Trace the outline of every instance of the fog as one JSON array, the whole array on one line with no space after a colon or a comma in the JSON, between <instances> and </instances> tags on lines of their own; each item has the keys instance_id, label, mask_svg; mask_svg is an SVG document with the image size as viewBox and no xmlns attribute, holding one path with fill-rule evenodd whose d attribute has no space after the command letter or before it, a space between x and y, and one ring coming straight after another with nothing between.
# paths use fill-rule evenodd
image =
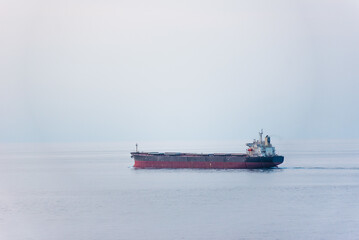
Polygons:
<instances>
[{"instance_id":1,"label":"fog","mask_svg":"<svg viewBox=\"0 0 359 240\"><path fill-rule=\"evenodd\" d=\"M0 8L0 142L47 142L173 140L207 140L252 139L261 128L278 139L322 139L359 138L359 114L358 110L359 96L359 1L310 0L242 1L219 0L215 1L194 0L188 1L84 1L80 0L64 1L34 1L1 0Z\"/></svg>"}]
</instances>

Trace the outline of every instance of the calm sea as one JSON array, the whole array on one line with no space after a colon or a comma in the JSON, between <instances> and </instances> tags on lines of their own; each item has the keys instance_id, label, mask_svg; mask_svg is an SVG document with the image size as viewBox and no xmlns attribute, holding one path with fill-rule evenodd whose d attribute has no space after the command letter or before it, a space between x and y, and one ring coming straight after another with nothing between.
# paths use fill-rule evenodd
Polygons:
<instances>
[{"instance_id":1,"label":"calm sea","mask_svg":"<svg viewBox=\"0 0 359 240\"><path fill-rule=\"evenodd\" d=\"M359 141L343 140L340 141L276 141L277 151L285 156L285 161L278 169L260 170L207 170L179 169L141 170L132 168L133 162L128 153L134 149L134 143L44 144L0 144L0 240L71 240L172 239L313 239L359 239ZM213 152L241 152L245 150L243 141L236 142L140 142L140 150L159 151Z\"/></svg>"}]
</instances>

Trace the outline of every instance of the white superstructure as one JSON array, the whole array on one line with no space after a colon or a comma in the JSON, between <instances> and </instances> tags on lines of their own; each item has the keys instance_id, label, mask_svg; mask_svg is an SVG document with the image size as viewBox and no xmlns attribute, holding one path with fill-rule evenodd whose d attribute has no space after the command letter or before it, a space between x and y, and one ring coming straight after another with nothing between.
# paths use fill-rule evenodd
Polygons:
<instances>
[{"instance_id":1,"label":"white superstructure","mask_svg":"<svg viewBox=\"0 0 359 240\"><path fill-rule=\"evenodd\" d=\"M248 146L247 153L250 157L264 157L275 156L275 149L270 142L270 138L268 135L266 136L264 142L262 138L263 132L263 128L259 133L260 139L258 140L253 139L253 143L247 143L246 145Z\"/></svg>"}]
</instances>

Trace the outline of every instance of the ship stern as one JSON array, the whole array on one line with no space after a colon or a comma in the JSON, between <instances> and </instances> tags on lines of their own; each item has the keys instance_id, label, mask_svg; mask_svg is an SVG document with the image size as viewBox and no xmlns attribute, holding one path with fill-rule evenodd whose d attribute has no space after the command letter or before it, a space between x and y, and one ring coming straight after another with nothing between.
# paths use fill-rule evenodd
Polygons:
<instances>
[{"instance_id":1,"label":"ship stern","mask_svg":"<svg viewBox=\"0 0 359 240\"><path fill-rule=\"evenodd\" d=\"M250 169L257 168L268 168L275 167L283 163L285 157L276 155L277 156L265 157L248 157L246 160L246 164L247 168L252 168Z\"/></svg>"}]
</instances>

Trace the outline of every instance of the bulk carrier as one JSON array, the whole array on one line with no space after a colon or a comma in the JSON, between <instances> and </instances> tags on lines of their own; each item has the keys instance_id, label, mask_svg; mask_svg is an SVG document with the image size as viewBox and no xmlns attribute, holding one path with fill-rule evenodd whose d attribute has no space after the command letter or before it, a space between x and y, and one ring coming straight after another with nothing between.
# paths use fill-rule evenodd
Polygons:
<instances>
[{"instance_id":1,"label":"bulk carrier","mask_svg":"<svg viewBox=\"0 0 359 240\"><path fill-rule=\"evenodd\" d=\"M162 153L156 152L139 152L137 143L136 145L136 152L131 152L131 157L134 158L134 167L137 168L203 168L222 169L269 168L274 167L284 162L284 157L277 155L274 148L271 143L270 137L267 135L262 141L263 129L259 134L260 139L246 144L247 148L246 153L221 153L205 154L173 152L166 152Z\"/></svg>"}]
</instances>

